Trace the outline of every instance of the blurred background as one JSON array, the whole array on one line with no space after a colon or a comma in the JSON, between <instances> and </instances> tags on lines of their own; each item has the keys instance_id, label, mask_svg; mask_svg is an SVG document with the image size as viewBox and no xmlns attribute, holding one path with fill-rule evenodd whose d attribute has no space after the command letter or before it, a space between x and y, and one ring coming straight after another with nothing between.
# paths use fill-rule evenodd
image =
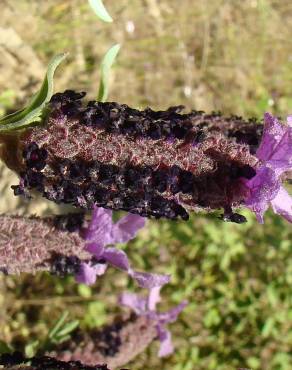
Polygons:
<instances>
[{"instance_id":1,"label":"blurred background","mask_svg":"<svg viewBox=\"0 0 292 370\"><path fill-rule=\"evenodd\" d=\"M115 43L121 43L122 47L111 76L110 100L141 108L148 106L159 109L181 104L187 107L206 111L219 110L226 114L261 117L266 110L286 118L292 111L292 4L290 0L118 0L103 1L114 20L113 25L100 22L84 0L0 0L1 9L0 30L0 115L21 108L38 88L50 58L59 52L70 51L69 59L56 73L56 92L67 88L87 90L89 99L95 98L98 90L100 61L108 48ZM132 369L217 370L229 370L244 367L254 369L287 370L292 368L292 225L268 213L264 225L258 225L251 213L245 213L249 222L244 225L222 223L213 216L193 216L190 221L182 223L160 221L150 222L134 241L125 246L135 267L146 270L173 274L171 284L163 290L164 301L162 307L166 308L188 298L190 305L171 328L176 348L174 355L164 360L157 359L158 344L154 345L127 367ZM35 340L43 338L65 309L69 311L71 320L78 319L83 330L109 323L112 316L122 310L115 305L118 293L126 289L138 290L122 273L110 270L92 287L78 286L72 278L60 279L44 274L34 276L8 277L0 276L0 352L6 341L17 349L26 349L27 353L33 353ZM16 175L0 165L1 213L45 215L62 211L39 198L27 203L13 196L10 186L17 183Z\"/></svg>"}]
</instances>

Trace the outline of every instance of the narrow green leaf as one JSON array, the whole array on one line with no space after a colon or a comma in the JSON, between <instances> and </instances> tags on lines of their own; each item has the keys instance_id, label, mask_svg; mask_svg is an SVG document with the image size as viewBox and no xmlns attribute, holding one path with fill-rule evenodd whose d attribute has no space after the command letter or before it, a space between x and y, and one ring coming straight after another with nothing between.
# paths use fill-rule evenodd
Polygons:
<instances>
[{"instance_id":1,"label":"narrow green leaf","mask_svg":"<svg viewBox=\"0 0 292 370\"><path fill-rule=\"evenodd\" d=\"M68 53L63 53L55 56L50 62L48 66L46 75L40 90L32 100L31 104L29 105L29 109L30 111L43 105L50 100L53 94L53 80L54 74L56 69L60 64L68 55Z\"/></svg>"},{"instance_id":2,"label":"narrow green leaf","mask_svg":"<svg viewBox=\"0 0 292 370\"><path fill-rule=\"evenodd\" d=\"M104 5L103 4L102 0L88 0L89 4L95 13L99 18L105 22L113 22L113 20L107 11Z\"/></svg>"},{"instance_id":3,"label":"narrow green leaf","mask_svg":"<svg viewBox=\"0 0 292 370\"><path fill-rule=\"evenodd\" d=\"M65 322L69 314L68 310L67 312L66 310L61 316L49 333L48 336L52 340L61 329Z\"/></svg>"},{"instance_id":4,"label":"narrow green leaf","mask_svg":"<svg viewBox=\"0 0 292 370\"><path fill-rule=\"evenodd\" d=\"M262 329L262 331L261 333L264 338L268 338L272 333L276 326L276 323L274 318L273 317L269 317L266 321Z\"/></svg>"},{"instance_id":5,"label":"narrow green leaf","mask_svg":"<svg viewBox=\"0 0 292 370\"><path fill-rule=\"evenodd\" d=\"M104 57L101 64L101 77L99 89L98 96L97 100L103 102L107 100L109 87L108 88L109 82L109 76L110 70L115 60L120 49L120 44L115 44L117 45L112 46L107 52Z\"/></svg>"},{"instance_id":6,"label":"narrow green leaf","mask_svg":"<svg viewBox=\"0 0 292 370\"><path fill-rule=\"evenodd\" d=\"M64 325L62 329L56 333L55 337L58 339L59 338L66 336L76 329L79 325L79 320L74 320Z\"/></svg>"},{"instance_id":7,"label":"narrow green leaf","mask_svg":"<svg viewBox=\"0 0 292 370\"><path fill-rule=\"evenodd\" d=\"M54 344L60 344L69 340L70 339L70 335L66 335L66 336L59 338L55 338L53 341Z\"/></svg>"},{"instance_id":8,"label":"narrow green leaf","mask_svg":"<svg viewBox=\"0 0 292 370\"><path fill-rule=\"evenodd\" d=\"M39 91L33 98L27 107L23 109L6 116L0 119L0 132L23 128L31 123L40 121L42 112L45 105L51 98L53 93L53 79L55 71L59 64L66 58L67 54L63 53L55 56L51 61L48 66L47 72L41 87Z\"/></svg>"}]
</instances>

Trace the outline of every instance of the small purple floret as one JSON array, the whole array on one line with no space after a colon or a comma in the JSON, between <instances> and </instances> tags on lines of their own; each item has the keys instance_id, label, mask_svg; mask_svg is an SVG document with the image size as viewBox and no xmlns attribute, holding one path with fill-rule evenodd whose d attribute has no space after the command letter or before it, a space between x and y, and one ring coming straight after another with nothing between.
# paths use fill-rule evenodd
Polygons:
<instances>
[{"instance_id":1,"label":"small purple floret","mask_svg":"<svg viewBox=\"0 0 292 370\"><path fill-rule=\"evenodd\" d=\"M188 301L183 301L177 306L170 310L163 313L158 312L156 309L157 304L161 301L160 292L161 287L157 287L150 289L148 297L141 297L135 294L131 293L123 293L120 297L120 304L128 307L135 312L138 316L145 316L152 320L156 321L157 335L160 342L160 347L158 355L160 357L164 357L170 355L174 350L171 338L171 334L169 330L167 330L166 325L176 321L178 316L182 310L186 307Z\"/></svg>"},{"instance_id":2,"label":"small purple floret","mask_svg":"<svg viewBox=\"0 0 292 370\"><path fill-rule=\"evenodd\" d=\"M92 264L91 262L85 263L87 262L83 262L80 266L79 271L77 275L75 275L75 278L78 283L82 283L87 285L91 285L95 283L97 275L98 276L100 276L104 274L107 268L107 264L106 263L102 263Z\"/></svg>"},{"instance_id":3,"label":"small purple floret","mask_svg":"<svg viewBox=\"0 0 292 370\"><path fill-rule=\"evenodd\" d=\"M80 283L84 283L89 285L95 283L96 277L104 274L108 265L109 264L128 273L128 275L135 279L140 287L149 289L154 287L161 286L169 282L170 278L168 275L161 275L134 271L131 267L127 256L125 252L111 245L118 243L124 243L134 238L139 230L145 226L145 218L134 214L129 214L119 220L115 224L112 219L112 211L97 207L94 207L91 221L88 227L79 232L85 241L85 249L94 256L96 262L92 261L86 263L82 263L78 274L75 279Z\"/></svg>"},{"instance_id":4,"label":"small purple floret","mask_svg":"<svg viewBox=\"0 0 292 370\"><path fill-rule=\"evenodd\" d=\"M292 199L282 185L281 177L286 172L292 170L292 116L288 116L287 123L289 125L284 125L279 122L277 118L266 112L264 119L264 130L262 140L256 154L259 160L259 166L257 170L256 176L249 180L243 180L248 192L247 198L244 204L253 211L254 211L259 222L263 224L263 216L266 210L272 205L274 212L284 217L288 222L292 222Z\"/></svg>"}]
</instances>

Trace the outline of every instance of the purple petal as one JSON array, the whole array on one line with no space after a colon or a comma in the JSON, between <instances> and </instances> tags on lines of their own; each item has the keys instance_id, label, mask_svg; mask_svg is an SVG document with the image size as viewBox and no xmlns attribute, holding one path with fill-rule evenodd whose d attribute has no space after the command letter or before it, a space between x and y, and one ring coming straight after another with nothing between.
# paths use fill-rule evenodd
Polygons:
<instances>
[{"instance_id":1,"label":"purple petal","mask_svg":"<svg viewBox=\"0 0 292 370\"><path fill-rule=\"evenodd\" d=\"M149 310L154 311L155 311L157 303L159 303L161 300L160 294L161 286L158 286L151 289L150 288L148 299L148 303L147 305Z\"/></svg>"},{"instance_id":2,"label":"purple petal","mask_svg":"<svg viewBox=\"0 0 292 370\"><path fill-rule=\"evenodd\" d=\"M104 274L106 270L107 266L106 264L97 264L93 266L92 265L91 263L82 263L78 274L76 274L75 278L78 283L83 283L89 285L93 285L96 281L96 277Z\"/></svg>"},{"instance_id":3,"label":"purple petal","mask_svg":"<svg viewBox=\"0 0 292 370\"><path fill-rule=\"evenodd\" d=\"M158 337L160 341L160 348L158 354L159 357L165 357L170 355L173 353L174 349L172 342L171 335L170 331L166 330L164 327L159 325L158 328Z\"/></svg>"},{"instance_id":4,"label":"purple petal","mask_svg":"<svg viewBox=\"0 0 292 370\"><path fill-rule=\"evenodd\" d=\"M136 314L140 315L146 313L146 298L142 297L139 297L138 295L131 293L122 293L120 297L119 298L119 303L124 306L128 307L133 310Z\"/></svg>"},{"instance_id":5,"label":"purple petal","mask_svg":"<svg viewBox=\"0 0 292 370\"><path fill-rule=\"evenodd\" d=\"M164 313L158 313L157 316L159 320L159 322L163 324L175 322L176 321L178 316L183 310L187 305L189 303L186 301L184 301L175 307Z\"/></svg>"},{"instance_id":6,"label":"purple petal","mask_svg":"<svg viewBox=\"0 0 292 370\"><path fill-rule=\"evenodd\" d=\"M119 249L112 247L110 248L106 248L102 256L106 261L115 267L116 267L123 270L128 271L130 267L129 263L128 258L125 252L121 250L117 250Z\"/></svg>"},{"instance_id":7,"label":"purple petal","mask_svg":"<svg viewBox=\"0 0 292 370\"><path fill-rule=\"evenodd\" d=\"M264 130L261 143L259 148L256 153L257 157L267 165L273 169L279 175L285 171L289 170L292 165L292 127L287 126L282 124L274 117L267 112L264 117Z\"/></svg>"},{"instance_id":8,"label":"purple petal","mask_svg":"<svg viewBox=\"0 0 292 370\"><path fill-rule=\"evenodd\" d=\"M133 271L134 270L129 270L129 275L133 277L141 288L151 289L155 287L160 287L166 284L170 281L170 275L157 274L141 272Z\"/></svg>"},{"instance_id":9,"label":"purple petal","mask_svg":"<svg viewBox=\"0 0 292 370\"><path fill-rule=\"evenodd\" d=\"M286 190L282 187L280 187L280 189L278 193L275 198L271 201L272 209L273 207L274 212L282 216L288 221L292 223L292 198Z\"/></svg>"},{"instance_id":10,"label":"purple petal","mask_svg":"<svg viewBox=\"0 0 292 370\"><path fill-rule=\"evenodd\" d=\"M268 161L273 154L275 148L281 139L284 133L284 127L279 122L277 118L268 113L265 113L264 118L264 129L260 145L256 153L258 158L263 161Z\"/></svg>"},{"instance_id":11,"label":"purple petal","mask_svg":"<svg viewBox=\"0 0 292 370\"><path fill-rule=\"evenodd\" d=\"M142 217L138 215L133 214L129 214L122 218L113 226L111 238L112 238L112 243L122 243L127 242L135 237L139 229L143 228L145 225L145 218Z\"/></svg>"},{"instance_id":12,"label":"purple petal","mask_svg":"<svg viewBox=\"0 0 292 370\"><path fill-rule=\"evenodd\" d=\"M292 127L292 115L291 115L287 117L287 122L288 126Z\"/></svg>"},{"instance_id":13,"label":"purple petal","mask_svg":"<svg viewBox=\"0 0 292 370\"><path fill-rule=\"evenodd\" d=\"M98 243L92 242L91 243L87 243L85 244L85 248L88 252L92 254L96 257L98 258L102 256L104 252L104 246Z\"/></svg>"},{"instance_id":14,"label":"purple petal","mask_svg":"<svg viewBox=\"0 0 292 370\"><path fill-rule=\"evenodd\" d=\"M84 231L83 229L82 235L85 240L94 242L103 247L107 245L112 243L112 237L111 237L113 225L112 218L112 211L104 209L100 207L94 207L91 220L89 226Z\"/></svg>"},{"instance_id":15,"label":"purple petal","mask_svg":"<svg viewBox=\"0 0 292 370\"><path fill-rule=\"evenodd\" d=\"M283 135L282 139L279 143L273 155L269 161L267 163L270 167L274 169L278 175L280 175L286 171L290 170L292 167L292 128L289 128L285 134Z\"/></svg>"},{"instance_id":16,"label":"purple petal","mask_svg":"<svg viewBox=\"0 0 292 370\"><path fill-rule=\"evenodd\" d=\"M278 177L272 169L264 166L257 170L257 175L250 180L244 182L248 189L250 193L248 197L245 201L245 205L253 211L254 211L256 215L259 222L263 224L263 216L266 210L268 209L270 201L275 198L280 188L280 182L277 177Z\"/></svg>"}]
</instances>

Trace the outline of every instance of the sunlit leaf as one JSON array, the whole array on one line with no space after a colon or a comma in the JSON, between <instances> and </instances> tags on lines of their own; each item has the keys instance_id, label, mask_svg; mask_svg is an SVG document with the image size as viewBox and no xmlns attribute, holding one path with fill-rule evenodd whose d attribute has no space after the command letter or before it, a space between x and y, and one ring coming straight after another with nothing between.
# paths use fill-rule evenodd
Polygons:
<instances>
[{"instance_id":1,"label":"sunlit leaf","mask_svg":"<svg viewBox=\"0 0 292 370\"><path fill-rule=\"evenodd\" d=\"M65 311L61 316L49 333L48 336L50 339L54 338L59 331L60 331L64 324L69 314L68 311Z\"/></svg>"},{"instance_id":2,"label":"sunlit leaf","mask_svg":"<svg viewBox=\"0 0 292 370\"><path fill-rule=\"evenodd\" d=\"M89 4L95 13L99 18L105 22L112 22L113 20L107 11L101 0L88 0Z\"/></svg>"},{"instance_id":3,"label":"sunlit leaf","mask_svg":"<svg viewBox=\"0 0 292 370\"><path fill-rule=\"evenodd\" d=\"M29 358L34 357L38 349L40 342L38 340L34 340L34 341L28 343L25 347L25 356Z\"/></svg>"},{"instance_id":4,"label":"sunlit leaf","mask_svg":"<svg viewBox=\"0 0 292 370\"><path fill-rule=\"evenodd\" d=\"M69 340L70 339L70 335L67 335L62 337L58 338L60 337L54 339L53 342L55 344L60 344L65 342Z\"/></svg>"},{"instance_id":5,"label":"sunlit leaf","mask_svg":"<svg viewBox=\"0 0 292 370\"><path fill-rule=\"evenodd\" d=\"M80 296L84 298L88 298L92 296L92 292L91 287L88 286L84 284L78 284L78 285L77 289Z\"/></svg>"},{"instance_id":6,"label":"sunlit leaf","mask_svg":"<svg viewBox=\"0 0 292 370\"><path fill-rule=\"evenodd\" d=\"M97 100L103 102L107 100L108 93L109 77L110 70L115 60L120 49L120 45L116 44L108 50L102 61L101 66L101 76L99 89L98 96Z\"/></svg>"},{"instance_id":7,"label":"sunlit leaf","mask_svg":"<svg viewBox=\"0 0 292 370\"><path fill-rule=\"evenodd\" d=\"M74 320L74 321L69 322L64 325L62 329L58 331L55 335L56 337L61 339L61 337L65 337L77 328L79 324L79 322L78 320Z\"/></svg>"},{"instance_id":8,"label":"sunlit leaf","mask_svg":"<svg viewBox=\"0 0 292 370\"><path fill-rule=\"evenodd\" d=\"M269 317L266 321L262 329L262 331L261 333L264 338L268 338L272 333L276 325L275 320L273 317Z\"/></svg>"},{"instance_id":9,"label":"sunlit leaf","mask_svg":"<svg viewBox=\"0 0 292 370\"><path fill-rule=\"evenodd\" d=\"M0 132L13 130L22 128L34 122L40 121L43 109L46 103L51 99L53 92L53 79L55 71L59 64L66 58L67 54L63 53L55 56L51 61L48 66L47 72L41 87L39 91L33 98L27 107L23 109L6 116L0 119Z\"/></svg>"}]
</instances>

